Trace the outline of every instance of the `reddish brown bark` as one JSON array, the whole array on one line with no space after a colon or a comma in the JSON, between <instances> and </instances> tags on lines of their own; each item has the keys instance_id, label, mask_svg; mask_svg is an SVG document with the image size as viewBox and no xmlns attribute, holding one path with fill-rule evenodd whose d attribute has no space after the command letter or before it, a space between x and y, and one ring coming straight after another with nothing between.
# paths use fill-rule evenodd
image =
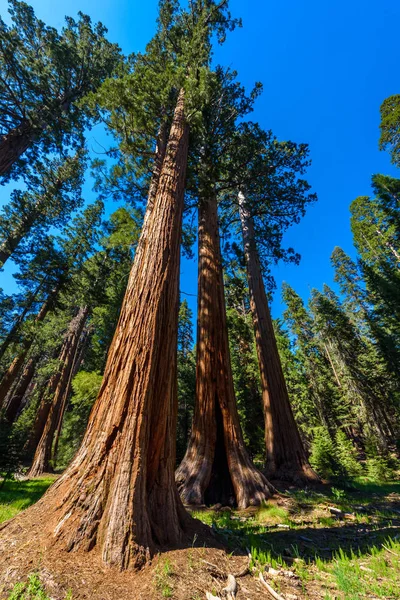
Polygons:
<instances>
[{"instance_id":1,"label":"reddish brown bark","mask_svg":"<svg viewBox=\"0 0 400 600\"><path fill-rule=\"evenodd\" d=\"M319 481L318 477L309 464L292 411L278 350L263 280L254 233L254 223L244 195L239 193L239 207L242 226L251 308L261 380L262 394L265 424L266 460L266 472L268 477L296 482L309 481Z\"/></svg>"},{"instance_id":2,"label":"reddish brown bark","mask_svg":"<svg viewBox=\"0 0 400 600\"><path fill-rule=\"evenodd\" d=\"M201 200L199 210L199 259L196 379L196 403L191 436L186 454L176 473L176 479L183 502L190 504L235 504L240 508L260 504L271 495L272 488L265 478L253 465L246 450L239 422L234 391L228 341L222 265L221 260L216 196Z\"/></svg>"},{"instance_id":3,"label":"reddish brown bark","mask_svg":"<svg viewBox=\"0 0 400 600\"><path fill-rule=\"evenodd\" d=\"M51 517L53 540L62 543L69 549L89 550L95 546L101 551L104 562L123 568L141 565L148 554L158 546L179 544L185 537L185 530L191 522L180 501L174 482L176 415L176 360L180 242L188 143L188 127L184 114L184 96L181 92L177 103L153 209L142 231L115 335L109 352L102 385L89 419L88 427L80 449L71 465L35 508L38 513Z\"/></svg>"},{"instance_id":4,"label":"reddish brown bark","mask_svg":"<svg viewBox=\"0 0 400 600\"><path fill-rule=\"evenodd\" d=\"M36 448L32 464L28 474L29 477L36 477L52 470L52 449L55 432L63 409L64 399L68 396L71 383L71 374L77 354L81 335L89 314L89 307L81 307L70 324L66 338L63 343L59 359L60 365L58 372L54 374L50 380L39 408L39 419L35 423L34 432L38 437L38 428L44 423L42 433ZM44 416L47 411L47 417L44 422Z\"/></svg>"}]
</instances>

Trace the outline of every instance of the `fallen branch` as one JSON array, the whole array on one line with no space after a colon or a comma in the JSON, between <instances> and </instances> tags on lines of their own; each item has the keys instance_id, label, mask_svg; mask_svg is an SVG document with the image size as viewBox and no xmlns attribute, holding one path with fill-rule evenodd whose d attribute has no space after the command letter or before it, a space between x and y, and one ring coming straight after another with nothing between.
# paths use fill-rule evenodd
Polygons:
<instances>
[{"instance_id":1,"label":"fallen branch","mask_svg":"<svg viewBox=\"0 0 400 600\"><path fill-rule=\"evenodd\" d=\"M259 579L262 584L266 589L273 597L276 600L285 600L282 596L275 591L265 580L261 572L259 574Z\"/></svg>"}]
</instances>

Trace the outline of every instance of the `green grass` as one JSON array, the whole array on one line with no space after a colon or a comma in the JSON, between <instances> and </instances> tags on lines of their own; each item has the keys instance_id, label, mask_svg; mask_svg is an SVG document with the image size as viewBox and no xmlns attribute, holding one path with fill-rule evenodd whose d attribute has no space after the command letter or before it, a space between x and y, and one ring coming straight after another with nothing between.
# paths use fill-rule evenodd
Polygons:
<instances>
[{"instance_id":1,"label":"green grass","mask_svg":"<svg viewBox=\"0 0 400 600\"><path fill-rule=\"evenodd\" d=\"M15 584L7 600L52 600L51 598L47 593L43 584L40 579L39 575L36 573L31 573L28 577L26 582L22 582ZM71 592L68 592L64 600L73 600Z\"/></svg>"},{"instance_id":2,"label":"green grass","mask_svg":"<svg viewBox=\"0 0 400 600\"><path fill-rule=\"evenodd\" d=\"M247 547L251 552L251 566L255 574L269 567L276 570L288 569L295 573L304 597L316 597L316 586L318 597L328 600L368 600L372 597L384 599L400 599L400 482L378 484L365 479L352 482L352 486L327 488L321 491L297 490L287 494L288 509L268 503L255 512L225 512L201 511L192 515L210 525L228 548L245 554ZM329 513L330 505L352 514L351 518L338 520ZM279 576L269 580L279 586ZM290 528L279 528L278 524L289 524ZM296 596L296 588L291 589L292 594Z\"/></svg>"},{"instance_id":3,"label":"green grass","mask_svg":"<svg viewBox=\"0 0 400 600\"><path fill-rule=\"evenodd\" d=\"M173 567L169 559L166 559L158 565L156 571L155 577L155 581L156 587L161 594L163 598L173 598L173 586L172 584L174 575L175 575Z\"/></svg>"},{"instance_id":4,"label":"green grass","mask_svg":"<svg viewBox=\"0 0 400 600\"><path fill-rule=\"evenodd\" d=\"M54 481L53 477L44 479L28 480L21 481L15 480L8 480L0 491L0 523L5 521L13 517L20 512L38 501L43 494Z\"/></svg>"}]
</instances>

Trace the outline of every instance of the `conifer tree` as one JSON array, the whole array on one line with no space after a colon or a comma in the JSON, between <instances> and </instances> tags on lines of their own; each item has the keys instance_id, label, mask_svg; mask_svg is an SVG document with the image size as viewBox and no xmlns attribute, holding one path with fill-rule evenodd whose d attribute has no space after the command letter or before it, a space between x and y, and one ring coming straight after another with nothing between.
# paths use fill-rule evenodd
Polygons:
<instances>
[{"instance_id":1,"label":"conifer tree","mask_svg":"<svg viewBox=\"0 0 400 600\"><path fill-rule=\"evenodd\" d=\"M79 208L83 202L81 194L85 165L84 152L80 151L73 156L62 159L56 159L46 160L42 163L36 163L27 181L27 191L15 190L11 196L11 202L4 207L3 213L0 217L0 265L3 266L7 260L11 257L22 241L28 235L34 235L34 244L38 245L50 226L57 227L64 225L72 213ZM23 251L27 251L26 246Z\"/></svg>"},{"instance_id":2,"label":"conifer tree","mask_svg":"<svg viewBox=\"0 0 400 600\"><path fill-rule=\"evenodd\" d=\"M65 27L59 32L38 19L29 5L19 0L8 0L12 23L10 27L0 18L0 174L7 178L22 175L28 166L49 152L59 151L67 146L81 145L84 129L91 124L93 116L80 101L87 94L95 90L113 71L119 61L119 48L105 39L106 29L99 23L93 26L89 17L80 12L78 22L67 16Z\"/></svg>"},{"instance_id":3,"label":"conifer tree","mask_svg":"<svg viewBox=\"0 0 400 600\"><path fill-rule=\"evenodd\" d=\"M177 58L181 60L179 90L155 198L145 218L117 327L108 356L102 385L93 409L82 445L71 465L41 501L31 509L43 528L56 534L56 541L69 549L90 550L96 545L105 562L123 568L142 565L146 558L156 547L181 543L190 525L190 519L180 501L174 482L176 415L176 350L177 336L180 240L189 135L189 121L191 100L196 94L203 69L209 66L211 36L213 32L222 33L230 23L225 3L198 2L192 4L193 13L178 14L177 27L186 26L186 31L178 30L184 44Z\"/></svg>"}]
</instances>

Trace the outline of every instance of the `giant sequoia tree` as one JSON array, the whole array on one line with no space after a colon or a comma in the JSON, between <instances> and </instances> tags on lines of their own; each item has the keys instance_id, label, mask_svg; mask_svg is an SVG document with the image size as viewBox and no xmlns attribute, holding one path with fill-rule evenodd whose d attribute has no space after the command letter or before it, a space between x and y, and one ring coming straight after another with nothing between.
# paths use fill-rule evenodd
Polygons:
<instances>
[{"instance_id":1,"label":"giant sequoia tree","mask_svg":"<svg viewBox=\"0 0 400 600\"><path fill-rule=\"evenodd\" d=\"M266 271L273 262L283 259L296 261L297 257L291 249L285 251L282 247L282 237L284 230L304 213L306 204L315 198L307 193L310 187L301 177L309 163L307 159L308 149L306 145L277 141L270 132L264 132L252 124L245 124L238 137L238 157L233 157L238 166L236 173L239 188L238 205L243 241L250 301L260 373L265 424L266 460L266 472L271 477L295 481L318 480L317 476L310 467L292 411L280 359L263 279L261 258Z\"/></svg>"},{"instance_id":2,"label":"giant sequoia tree","mask_svg":"<svg viewBox=\"0 0 400 600\"><path fill-rule=\"evenodd\" d=\"M218 183L222 176L225 164L226 146L235 130L237 118L245 115L251 110L252 102L257 93L257 87L250 97L246 97L243 89L234 79L234 75L218 69L211 83L210 99L203 112L202 130L198 133L201 159L197 171L198 201L199 205L198 246L199 264L196 363L196 402L191 435L186 453L176 473L176 479L183 501L190 504L216 503L235 504L242 508L263 502L271 493L271 487L261 473L253 466L244 443L237 410L229 349L218 216Z\"/></svg>"},{"instance_id":3,"label":"giant sequoia tree","mask_svg":"<svg viewBox=\"0 0 400 600\"><path fill-rule=\"evenodd\" d=\"M102 385L90 417L88 427L80 449L69 468L33 510L47 531L51 531L66 548L88 550L97 545L105 562L122 568L142 564L148 554L157 546L180 543L191 520L180 501L174 482L176 415L176 359L180 244L189 132L185 100L187 94L189 105L201 68L208 67L210 52L210 34L230 21L222 11L224 3L218 4L197 2L189 19L179 14L178 26L188 24L186 40L194 40L187 53L181 52L186 65L180 73L181 88L177 98L164 159L154 199L145 219L115 334L108 356Z\"/></svg>"}]
</instances>

